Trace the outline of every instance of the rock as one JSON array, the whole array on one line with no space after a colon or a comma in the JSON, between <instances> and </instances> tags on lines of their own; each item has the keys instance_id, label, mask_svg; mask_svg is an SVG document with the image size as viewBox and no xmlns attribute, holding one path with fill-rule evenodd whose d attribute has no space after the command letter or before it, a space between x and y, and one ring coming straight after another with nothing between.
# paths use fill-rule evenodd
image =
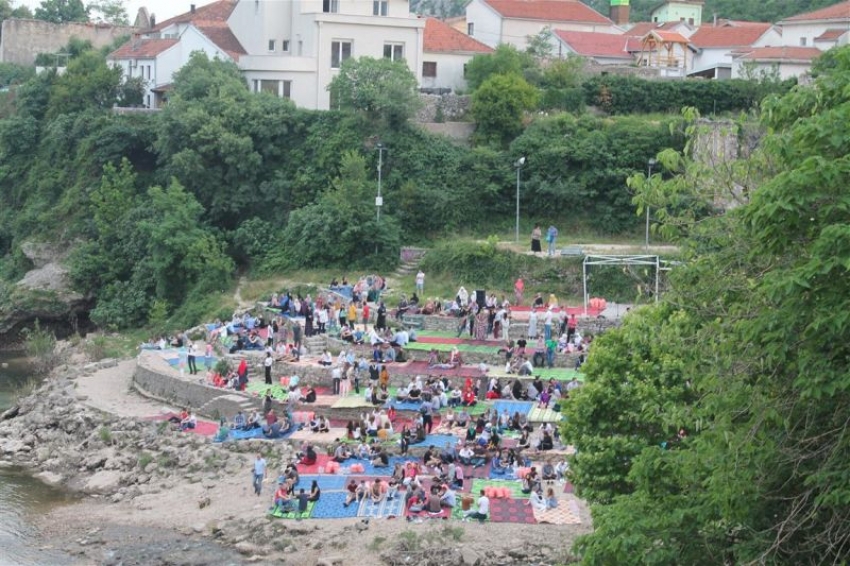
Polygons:
<instances>
[{"instance_id":1,"label":"rock","mask_svg":"<svg viewBox=\"0 0 850 566\"><path fill-rule=\"evenodd\" d=\"M159 468L159 467L158 463L154 462L150 462L152 463L147 464L144 469L145 474L150 475Z\"/></svg>"},{"instance_id":2,"label":"rock","mask_svg":"<svg viewBox=\"0 0 850 566\"><path fill-rule=\"evenodd\" d=\"M122 475L119 471L99 471L92 476L86 483L84 489L87 492L92 493L109 494L117 490L121 483Z\"/></svg>"},{"instance_id":3,"label":"rock","mask_svg":"<svg viewBox=\"0 0 850 566\"><path fill-rule=\"evenodd\" d=\"M86 469L90 470L94 470L103 467L106 463L108 458L106 454L100 452L90 456L84 461L84 465Z\"/></svg>"},{"instance_id":4,"label":"rock","mask_svg":"<svg viewBox=\"0 0 850 566\"><path fill-rule=\"evenodd\" d=\"M35 477L44 483L53 486L57 486L61 485L65 478L60 474L48 471L44 471L35 475Z\"/></svg>"},{"instance_id":5,"label":"rock","mask_svg":"<svg viewBox=\"0 0 850 566\"><path fill-rule=\"evenodd\" d=\"M10 420L18 416L20 412L20 405L16 405L3 412L0 416L0 421Z\"/></svg>"},{"instance_id":6,"label":"rock","mask_svg":"<svg viewBox=\"0 0 850 566\"><path fill-rule=\"evenodd\" d=\"M343 557L337 556L327 557L319 558L316 563L316 566L338 566L343 565L344 561Z\"/></svg>"},{"instance_id":7,"label":"rock","mask_svg":"<svg viewBox=\"0 0 850 566\"><path fill-rule=\"evenodd\" d=\"M200 497L198 500L198 505L199 509L203 509L207 507L211 504L211 500L209 496L203 496L205 497Z\"/></svg>"},{"instance_id":8,"label":"rock","mask_svg":"<svg viewBox=\"0 0 850 566\"><path fill-rule=\"evenodd\" d=\"M21 452L28 452L32 450L31 444L30 446L23 440L14 440L6 440L0 443L0 452L4 453L13 454Z\"/></svg>"},{"instance_id":9,"label":"rock","mask_svg":"<svg viewBox=\"0 0 850 566\"><path fill-rule=\"evenodd\" d=\"M252 543L245 541L235 543L234 547L237 552L246 556L250 556L258 554L258 547Z\"/></svg>"},{"instance_id":10,"label":"rock","mask_svg":"<svg viewBox=\"0 0 850 566\"><path fill-rule=\"evenodd\" d=\"M462 565L477 566L481 562L481 558L479 554L471 548L465 546L460 548L461 560Z\"/></svg>"}]
</instances>

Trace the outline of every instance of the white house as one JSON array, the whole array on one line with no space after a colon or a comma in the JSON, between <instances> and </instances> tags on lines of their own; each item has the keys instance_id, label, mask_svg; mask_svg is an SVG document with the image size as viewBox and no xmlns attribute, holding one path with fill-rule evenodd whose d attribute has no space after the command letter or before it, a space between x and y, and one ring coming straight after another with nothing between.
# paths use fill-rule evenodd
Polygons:
<instances>
[{"instance_id":1,"label":"white house","mask_svg":"<svg viewBox=\"0 0 850 566\"><path fill-rule=\"evenodd\" d=\"M160 108L175 71L185 64L193 51L202 50L210 56L233 60L238 64L252 90L269 92L292 100L299 106L312 109L329 109L330 98L327 88L345 58L366 56L405 61L419 81L421 77L425 21L410 14L408 0L218 0L202 7L191 6L189 11L145 31L110 55L109 59L129 76L143 76L149 83L150 108Z\"/></svg>"},{"instance_id":2,"label":"white house","mask_svg":"<svg viewBox=\"0 0 850 566\"><path fill-rule=\"evenodd\" d=\"M199 8L192 6L189 12L163 22L144 32L135 35L132 39L108 56L109 62L114 66L121 67L126 77L140 77L145 80L147 88L143 96L144 105L149 108L159 108L166 102L173 76L188 60L193 51L204 51L209 57L237 61L245 52L239 41L227 26L226 21L237 0L222 0Z\"/></svg>"},{"instance_id":3,"label":"white house","mask_svg":"<svg viewBox=\"0 0 850 566\"><path fill-rule=\"evenodd\" d=\"M796 77L803 77L809 73L812 63L822 52L817 47L795 47L781 46L779 47L763 47L750 50L741 54L734 59L736 64L733 68L733 78L746 77L748 72L776 72L781 80Z\"/></svg>"},{"instance_id":4,"label":"white house","mask_svg":"<svg viewBox=\"0 0 850 566\"><path fill-rule=\"evenodd\" d=\"M423 54L421 88L437 90L450 89L454 91L466 89L465 69L466 65L475 55L491 53L492 48L468 36L452 27L447 23L434 18L427 18L424 30Z\"/></svg>"},{"instance_id":5,"label":"white house","mask_svg":"<svg viewBox=\"0 0 850 566\"><path fill-rule=\"evenodd\" d=\"M404 60L417 79L421 80L425 20L410 14L408 0L237 0L237 5L228 19L229 26L245 46L248 55L240 57L239 64L253 90L276 91L293 100L298 106L315 109L328 109L331 102L327 88L343 61L351 57L389 58L395 60Z\"/></svg>"},{"instance_id":6,"label":"white house","mask_svg":"<svg viewBox=\"0 0 850 566\"><path fill-rule=\"evenodd\" d=\"M828 7L786 18L777 24L782 27L783 45L789 47L816 47L823 51L837 45L848 45L848 31L850 31L850 1L843 1Z\"/></svg>"},{"instance_id":7,"label":"white house","mask_svg":"<svg viewBox=\"0 0 850 566\"><path fill-rule=\"evenodd\" d=\"M688 75L720 79L733 77L733 69L736 65L734 58L744 52L753 48L781 46L782 36L771 23L732 21L724 21L716 25L709 24L701 26L688 38L697 51L692 60L692 65L688 71Z\"/></svg>"},{"instance_id":8,"label":"white house","mask_svg":"<svg viewBox=\"0 0 850 566\"><path fill-rule=\"evenodd\" d=\"M630 65L635 63L636 55L641 49L641 42L639 38L623 35L595 32L568 31L559 29L554 31L557 47L555 53L560 59L572 54L583 57L600 65Z\"/></svg>"},{"instance_id":9,"label":"white house","mask_svg":"<svg viewBox=\"0 0 850 566\"><path fill-rule=\"evenodd\" d=\"M574 31L597 32L618 34L623 32L612 20L604 16L578 0L471 0L466 9L467 34L494 48L501 43L510 44L524 51L527 46L527 37L536 35L546 28Z\"/></svg>"}]
</instances>

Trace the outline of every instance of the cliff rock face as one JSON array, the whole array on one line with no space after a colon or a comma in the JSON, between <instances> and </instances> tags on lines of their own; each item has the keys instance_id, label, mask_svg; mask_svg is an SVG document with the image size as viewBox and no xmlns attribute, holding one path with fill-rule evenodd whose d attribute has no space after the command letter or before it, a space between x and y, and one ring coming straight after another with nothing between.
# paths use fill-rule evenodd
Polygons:
<instances>
[{"instance_id":1,"label":"cliff rock face","mask_svg":"<svg viewBox=\"0 0 850 566\"><path fill-rule=\"evenodd\" d=\"M30 325L37 319L42 323L58 329L72 332L76 330L80 319L87 319L87 314L92 302L88 298L72 290L67 268L62 264L67 256L67 251L52 244L26 242L21 246L22 253L33 263L33 269L26 273L23 278L14 284L0 287L0 335L15 334L21 329Z\"/></svg>"}]
</instances>

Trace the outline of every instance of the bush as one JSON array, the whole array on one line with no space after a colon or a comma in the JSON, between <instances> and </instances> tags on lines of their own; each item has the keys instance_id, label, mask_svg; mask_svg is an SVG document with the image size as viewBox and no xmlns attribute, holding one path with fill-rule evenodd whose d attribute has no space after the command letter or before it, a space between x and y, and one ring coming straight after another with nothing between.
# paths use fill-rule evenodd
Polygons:
<instances>
[{"instance_id":1,"label":"bush","mask_svg":"<svg viewBox=\"0 0 850 566\"><path fill-rule=\"evenodd\" d=\"M24 345L27 355L33 363L34 370L37 375L44 375L49 373L59 362L59 356L56 346L57 342L54 333L48 329L41 328L40 322L36 320L33 329L24 329Z\"/></svg>"}]
</instances>

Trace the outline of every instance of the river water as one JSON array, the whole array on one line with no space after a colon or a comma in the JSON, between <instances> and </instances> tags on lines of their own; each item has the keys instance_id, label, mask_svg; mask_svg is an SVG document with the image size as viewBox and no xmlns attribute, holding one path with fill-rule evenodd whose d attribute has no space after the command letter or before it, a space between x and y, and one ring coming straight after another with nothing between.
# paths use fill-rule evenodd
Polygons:
<instances>
[{"instance_id":1,"label":"river water","mask_svg":"<svg viewBox=\"0 0 850 566\"><path fill-rule=\"evenodd\" d=\"M0 468L0 563L4 566L28 566L44 564L63 564L71 562L67 557L55 551L41 548L33 523L33 519L56 505L60 505L68 499L60 492L34 479L22 470ZM30 379L29 368L27 361L21 352L0 352L0 413L13 404L16 394Z\"/></svg>"}]
</instances>

